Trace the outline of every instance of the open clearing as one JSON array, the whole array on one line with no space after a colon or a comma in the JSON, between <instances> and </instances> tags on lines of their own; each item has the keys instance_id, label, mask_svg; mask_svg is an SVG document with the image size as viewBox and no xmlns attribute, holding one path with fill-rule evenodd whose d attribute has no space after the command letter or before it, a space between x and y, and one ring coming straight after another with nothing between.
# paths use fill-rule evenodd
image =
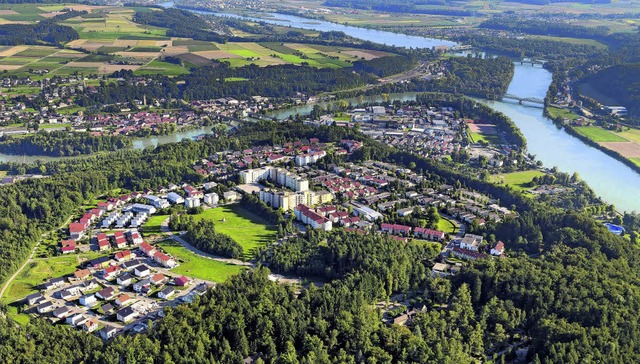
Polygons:
<instances>
[{"instance_id":1,"label":"open clearing","mask_svg":"<svg viewBox=\"0 0 640 364\"><path fill-rule=\"evenodd\" d=\"M520 191L525 191L531 187L530 184L534 177L542 176L544 173L540 171L536 170L529 170L531 171L512 172L514 173L500 174L491 176L491 180L494 182L501 183L511 186Z\"/></svg>"},{"instance_id":2,"label":"open clearing","mask_svg":"<svg viewBox=\"0 0 640 364\"><path fill-rule=\"evenodd\" d=\"M449 220L442 216L441 215L437 226L437 230L442 231L448 234L455 234L457 229L457 227Z\"/></svg>"},{"instance_id":3,"label":"open clearing","mask_svg":"<svg viewBox=\"0 0 640 364\"><path fill-rule=\"evenodd\" d=\"M51 278L63 276L74 272L78 263L78 256L74 255L61 256L57 257L37 259L29 263L11 283L2 299L4 302L12 302L23 298L37 291L36 287L45 281Z\"/></svg>"},{"instance_id":4,"label":"open clearing","mask_svg":"<svg viewBox=\"0 0 640 364\"><path fill-rule=\"evenodd\" d=\"M256 248L275 241L275 230L273 226L260 217L236 205L230 205L206 210L201 214L195 216L196 219L207 219L213 221L215 225L216 232L228 235L242 246L245 257L251 258Z\"/></svg>"},{"instance_id":5,"label":"open clearing","mask_svg":"<svg viewBox=\"0 0 640 364\"><path fill-rule=\"evenodd\" d=\"M171 269L172 272L190 277L211 281L220 282L224 282L230 277L244 271L245 267L225 263L203 257L192 252L173 240L168 240L157 244L168 253L175 257L179 263L178 267Z\"/></svg>"}]
</instances>

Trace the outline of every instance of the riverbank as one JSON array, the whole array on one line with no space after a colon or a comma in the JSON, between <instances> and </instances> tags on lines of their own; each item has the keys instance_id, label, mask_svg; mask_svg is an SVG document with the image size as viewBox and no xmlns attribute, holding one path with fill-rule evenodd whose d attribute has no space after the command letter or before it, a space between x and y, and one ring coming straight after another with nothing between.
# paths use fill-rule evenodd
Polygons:
<instances>
[{"instance_id":1,"label":"riverbank","mask_svg":"<svg viewBox=\"0 0 640 364\"><path fill-rule=\"evenodd\" d=\"M635 162L617 151L610 149L577 130L574 126L564 123L562 118L558 116L554 117L549 113L548 108L545 108L544 115L551 119L555 124L564 129L565 132L580 140L586 144L597 149L621 162L638 173L640 173L640 162ZM605 131L607 130L603 129L601 130Z\"/></svg>"}]
</instances>

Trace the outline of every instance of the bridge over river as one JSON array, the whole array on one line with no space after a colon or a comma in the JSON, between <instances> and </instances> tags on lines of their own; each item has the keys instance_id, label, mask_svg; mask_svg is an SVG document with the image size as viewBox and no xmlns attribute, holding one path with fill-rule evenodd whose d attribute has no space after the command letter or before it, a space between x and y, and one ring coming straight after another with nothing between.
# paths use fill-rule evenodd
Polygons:
<instances>
[{"instance_id":1,"label":"bridge over river","mask_svg":"<svg viewBox=\"0 0 640 364\"><path fill-rule=\"evenodd\" d=\"M524 104L525 102L539 105L544 106L544 100L539 98L533 97L520 97L516 95L510 94L506 94L503 96L503 100L514 100L518 101L519 104Z\"/></svg>"}]
</instances>

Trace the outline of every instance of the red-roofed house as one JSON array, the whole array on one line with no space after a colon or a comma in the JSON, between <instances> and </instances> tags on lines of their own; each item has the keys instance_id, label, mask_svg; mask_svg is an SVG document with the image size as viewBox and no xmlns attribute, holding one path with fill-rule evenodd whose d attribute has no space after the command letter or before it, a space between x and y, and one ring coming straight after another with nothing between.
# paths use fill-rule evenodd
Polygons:
<instances>
[{"instance_id":1,"label":"red-roofed house","mask_svg":"<svg viewBox=\"0 0 640 364\"><path fill-rule=\"evenodd\" d=\"M505 247L503 242L502 241L498 241L492 248L490 252L490 254L496 256L500 256L503 254L504 254Z\"/></svg>"},{"instance_id":2,"label":"red-roofed house","mask_svg":"<svg viewBox=\"0 0 640 364\"><path fill-rule=\"evenodd\" d=\"M84 236L85 228L86 230L86 225L81 223L70 223L69 226L69 233L71 238L76 240L80 239Z\"/></svg>"},{"instance_id":3,"label":"red-roofed house","mask_svg":"<svg viewBox=\"0 0 640 364\"><path fill-rule=\"evenodd\" d=\"M115 255L115 259L119 262L122 262L127 261L131 259L131 252L128 250L124 250L124 251L116 253Z\"/></svg>"},{"instance_id":4,"label":"red-roofed house","mask_svg":"<svg viewBox=\"0 0 640 364\"><path fill-rule=\"evenodd\" d=\"M141 244L139 249L145 254L150 257L153 257L156 251L156 249L152 246L146 242L141 243Z\"/></svg>"},{"instance_id":5,"label":"red-roofed house","mask_svg":"<svg viewBox=\"0 0 640 364\"><path fill-rule=\"evenodd\" d=\"M118 272L121 268L118 266L110 266L104 269L102 274L104 279L108 280L109 279L115 278L117 276Z\"/></svg>"},{"instance_id":6,"label":"red-roofed house","mask_svg":"<svg viewBox=\"0 0 640 364\"><path fill-rule=\"evenodd\" d=\"M70 240L65 240L61 242L61 250L62 254L65 254L74 253L77 246L76 241L72 239L68 239Z\"/></svg>"},{"instance_id":7,"label":"red-roofed house","mask_svg":"<svg viewBox=\"0 0 640 364\"><path fill-rule=\"evenodd\" d=\"M414 230L414 236L429 240L438 241L443 241L445 237L445 233L440 231L429 229L418 227L417 226Z\"/></svg>"},{"instance_id":8,"label":"red-roofed house","mask_svg":"<svg viewBox=\"0 0 640 364\"><path fill-rule=\"evenodd\" d=\"M183 276L182 276L174 279L174 284L178 286L185 286L189 284L189 280L187 277Z\"/></svg>"},{"instance_id":9,"label":"red-roofed house","mask_svg":"<svg viewBox=\"0 0 640 364\"><path fill-rule=\"evenodd\" d=\"M168 255L158 251L156 251L154 256L153 257L154 261L166 267L167 267L171 268L176 266L176 263L174 259Z\"/></svg>"}]
</instances>

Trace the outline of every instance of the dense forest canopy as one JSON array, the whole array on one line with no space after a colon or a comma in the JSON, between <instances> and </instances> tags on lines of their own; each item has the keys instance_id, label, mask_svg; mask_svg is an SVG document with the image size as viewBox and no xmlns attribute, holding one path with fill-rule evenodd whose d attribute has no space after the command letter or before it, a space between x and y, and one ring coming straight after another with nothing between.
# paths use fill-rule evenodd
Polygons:
<instances>
[{"instance_id":1,"label":"dense forest canopy","mask_svg":"<svg viewBox=\"0 0 640 364\"><path fill-rule=\"evenodd\" d=\"M510 31L528 34L541 35L549 35L561 37L568 37L594 39L604 39L610 30L605 26L589 27L564 22L526 19L524 19L514 16L502 16L500 17L494 17L481 23L479 26L481 28Z\"/></svg>"},{"instance_id":2,"label":"dense forest canopy","mask_svg":"<svg viewBox=\"0 0 640 364\"><path fill-rule=\"evenodd\" d=\"M210 26L203 18L188 11L170 8L156 11L137 11L132 19L137 23L146 24L161 27L168 28L166 35L170 37L176 37L191 38L197 40L208 41L212 41L220 43L225 43L227 38L212 31L206 30Z\"/></svg>"},{"instance_id":3,"label":"dense forest canopy","mask_svg":"<svg viewBox=\"0 0 640 364\"><path fill-rule=\"evenodd\" d=\"M70 156L107 151L113 151L133 145L131 139L124 136L95 136L89 133L85 132L52 131L50 132L43 130L35 134L16 137L7 135L0 137L0 152L9 154L28 155Z\"/></svg>"},{"instance_id":4,"label":"dense forest canopy","mask_svg":"<svg viewBox=\"0 0 640 364\"><path fill-rule=\"evenodd\" d=\"M617 101L621 105L626 107L631 115L640 115L640 63L625 64L613 66L600 71L582 81L607 97Z\"/></svg>"},{"instance_id":5,"label":"dense forest canopy","mask_svg":"<svg viewBox=\"0 0 640 364\"><path fill-rule=\"evenodd\" d=\"M45 20L35 24L4 24L0 25L0 44L5 45L21 45L25 44L32 45L41 45L45 44L54 45L58 45L69 42L80 38L77 31L70 27L56 24L55 21Z\"/></svg>"}]
</instances>

